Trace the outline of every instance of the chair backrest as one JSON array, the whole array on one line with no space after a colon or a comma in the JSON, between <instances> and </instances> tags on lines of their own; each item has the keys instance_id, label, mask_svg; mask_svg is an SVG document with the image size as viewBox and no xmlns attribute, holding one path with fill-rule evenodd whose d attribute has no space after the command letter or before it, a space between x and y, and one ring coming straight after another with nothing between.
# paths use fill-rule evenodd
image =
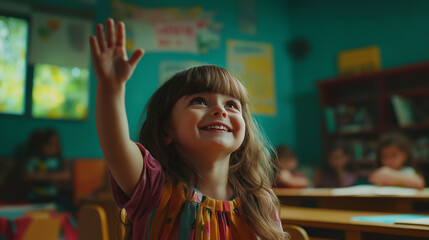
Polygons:
<instances>
[{"instance_id":1,"label":"chair backrest","mask_svg":"<svg viewBox=\"0 0 429 240\"><path fill-rule=\"evenodd\" d=\"M289 234L290 235L290 239L295 240L308 240L310 239L307 233L302 227L295 225L283 225L283 230Z\"/></svg>"},{"instance_id":2,"label":"chair backrest","mask_svg":"<svg viewBox=\"0 0 429 240\"><path fill-rule=\"evenodd\" d=\"M79 208L77 216L78 227L79 237L80 240L109 240L108 229L108 225L105 211L102 207L95 204L86 204Z\"/></svg>"},{"instance_id":3,"label":"chair backrest","mask_svg":"<svg viewBox=\"0 0 429 240\"><path fill-rule=\"evenodd\" d=\"M74 203L78 204L81 197L86 197L91 196L98 189L103 185L105 180L107 180L106 176L107 174L106 164L105 160L100 158L101 159L75 159L73 162L74 199Z\"/></svg>"}]
</instances>

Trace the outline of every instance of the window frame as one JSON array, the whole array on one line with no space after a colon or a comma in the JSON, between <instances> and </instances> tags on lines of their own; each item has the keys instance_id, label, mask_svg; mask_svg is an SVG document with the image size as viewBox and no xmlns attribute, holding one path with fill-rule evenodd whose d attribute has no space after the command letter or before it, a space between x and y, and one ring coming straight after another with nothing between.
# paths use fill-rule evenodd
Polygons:
<instances>
[{"instance_id":1,"label":"window frame","mask_svg":"<svg viewBox=\"0 0 429 240\"><path fill-rule=\"evenodd\" d=\"M29 55L31 43L31 29L32 23L30 14L24 13L16 12L0 9L0 16L22 19L26 21L28 25L28 33L26 42L27 46L27 50L25 58L26 58L26 71L24 81L25 81L24 86L24 97L23 106L24 110L22 114L16 114L10 113L0 112L0 117L9 116L7 117L28 118L32 118L31 114L32 92L33 82L32 80L34 72L34 66L29 63Z\"/></svg>"}]
</instances>

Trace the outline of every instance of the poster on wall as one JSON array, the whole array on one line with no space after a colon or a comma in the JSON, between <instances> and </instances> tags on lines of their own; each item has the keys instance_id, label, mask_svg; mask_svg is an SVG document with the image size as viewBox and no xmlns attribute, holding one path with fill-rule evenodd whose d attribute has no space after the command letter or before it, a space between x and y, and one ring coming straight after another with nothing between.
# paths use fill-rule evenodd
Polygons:
<instances>
[{"instance_id":1,"label":"poster on wall","mask_svg":"<svg viewBox=\"0 0 429 240\"><path fill-rule=\"evenodd\" d=\"M227 40L227 68L244 83L248 90L250 95L250 104L252 113L263 115L276 115L276 110L274 76L273 53L273 46L268 43L234 40Z\"/></svg>"},{"instance_id":2,"label":"poster on wall","mask_svg":"<svg viewBox=\"0 0 429 240\"><path fill-rule=\"evenodd\" d=\"M238 15L237 13L238 21L238 28L241 33L249 34L250 35L255 35L257 32L257 4L256 0L239 0L237 1L238 9Z\"/></svg>"},{"instance_id":3,"label":"poster on wall","mask_svg":"<svg viewBox=\"0 0 429 240\"><path fill-rule=\"evenodd\" d=\"M182 52L198 53L198 47L196 33L197 33L196 24L192 22L180 22L160 23L153 25L147 23L147 22L135 20L125 20L128 36L127 49L142 48L146 51L159 51Z\"/></svg>"},{"instance_id":4,"label":"poster on wall","mask_svg":"<svg viewBox=\"0 0 429 240\"><path fill-rule=\"evenodd\" d=\"M176 52L199 53L204 53L213 48L218 48L220 44L220 32L223 24L213 22L214 12L206 12L200 7L195 7L181 8L177 7L159 8L144 8L134 5L117 1L112 1L112 16L125 22L127 34L127 50L132 51L138 48L143 48L147 52Z\"/></svg>"},{"instance_id":5,"label":"poster on wall","mask_svg":"<svg viewBox=\"0 0 429 240\"><path fill-rule=\"evenodd\" d=\"M33 13L32 18L31 42L29 62L34 64L41 63L61 66L89 68L90 52L89 42L88 39L92 32L93 21L80 18L68 17L59 15L44 13Z\"/></svg>"},{"instance_id":6,"label":"poster on wall","mask_svg":"<svg viewBox=\"0 0 429 240\"><path fill-rule=\"evenodd\" d=\"M159 85L161 85L177 72L196 66L204 65L205 63L200 62L196 61L161 61L159 65Z\"/></svg>"}]
</instances>

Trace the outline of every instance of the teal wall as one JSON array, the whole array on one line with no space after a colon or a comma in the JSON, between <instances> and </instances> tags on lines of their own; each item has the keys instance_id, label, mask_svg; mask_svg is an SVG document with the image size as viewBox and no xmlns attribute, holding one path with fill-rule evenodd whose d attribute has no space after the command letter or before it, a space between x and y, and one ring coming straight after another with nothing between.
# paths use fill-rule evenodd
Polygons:
<instances>
[{"instance_id":1,"label":"teal wall","mask_svg":"<svg viewBox=\"0 0 429 240\"><path fill-rule=\"evenodd\" d=\"M226 66L225 39L236 39L269 42L274 46L275 81L278 112L276 116L255 116L274 145L285 142L296 148L299 159L303 162L318 162L321 157L321 139L318 94L315 82L321 79L337 76L337 54L342 50L377 44L381 51L382 68L388 68L404 64L428 60L429 52L429 13L429 1L423 0L405 1L401 0L353 1L329 0L325 1L313 0L257 0L258 22L258 34L253 36L238 33L236 1L221 0L214 2L190 0L178 1L166 1L146 0L139 6L148 7L177 6L201 6L207 11L216 10L217 14L214 20L223 24L221 47L200 55L172 53L149 53L143 58L128 85L126 101L131 135L136 136L140 114L147 100L157 87L159 62L166 60L194 60ZM100 157L101 153L96 134L93 113L94 109L96 80L92 71L91 75L90 114L87 120L82 122L39 120L0 114L0 156L9 155L14 146L26 139L31 130L40 126L54 126L59 130L62 137L65 157ZM310 44L310 52L306 58L294 61L289 58L285 46L293 37L306 37ZM61 1L61 6L94 10L96 22L103 22L105 18L110 16L110 6L99 0L96 6L87 5L75 0ZM39 1L32 1L55 5L60 2L51 0ZM128 2L137 3L142 1L134 0Z\"/></svg>"},{"instance_id":2,"label":"teal wall","mask_svg":"<svg viewBox=\"0 0 429 240\"><path fill-rule=\"evenodd\" d=\"M380 49L382 68L388 68L411 63L428 60L429 54L429 16L428 12L429 6L429 1L421 0L406 1L402 0L379 0L375 1L369 0L352 1L332 0L323 1L315 0L290 0L287 7L292 36L304 37L308 39L311 49L307 57L301 60L293 62L293 78L296 115L295 114L296 142L298 157L304 162L315 162L321 160L321 123L320 123L318 94L316 84L318 80L337 76L337 55L341 50L374 45L378 45Z\"/></svg>"},{"instance_id":3,"label":"teal wall","mask_svg":"<svg viewBox=\"0 0 429 240\"><path fill-rule=\"evenodd\" d=\"M290 38L289 18L286 13L287 9L286 2L282 0L257 1L258 31L254 36L239 33L237 23L237 5L236 1L221 0L217 1L198 1L194 0L174 1L158 1L154 0L138 1L128 1L144 7L183 6L202 6L205 11L217 11L214 21L223 23L223 29L221 33L222 41L219 49L212 49L206 54L156 53L147 53L139 64L133 76L127 85L126 105L130 126L131 135L135 137L138 130L139 119L143 108L147 100L156 89L158 85L158 66L160 61L171 60L185 61L193 60L226 66L226 55L225 40L234 39L267 42L274 45L275 80L278 112L277 116L255 116L273 144L284 142L295 146L295 125L292 77L292 64L285 49L285 44ZM14 147L25 140L34 128L44 126L52 126L58 129L62 140L65 158L86 157L101 157L102 153L99 147L95 128L94 113L96 79L91 69L91 83L89 115L88 119L84 121L63 121L43 120L7 115L0 115L0 156L6 156L11 154ZM47 0L43 1L32 0L33 3L41 3L55 6L95 11L95 22L104 22L104 19L110 16L110 6L104 3L111 1L99 0L95 6L82 3L76 0L58 1Z\"/></svg>"}]
</instances>

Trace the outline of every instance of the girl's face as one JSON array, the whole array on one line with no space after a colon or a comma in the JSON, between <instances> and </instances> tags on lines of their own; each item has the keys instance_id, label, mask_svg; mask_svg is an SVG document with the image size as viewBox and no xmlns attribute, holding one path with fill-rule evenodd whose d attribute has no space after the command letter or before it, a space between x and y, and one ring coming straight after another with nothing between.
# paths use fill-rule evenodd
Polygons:
<instances>
[{"instance_id":1,"label":"girl's face","mask_svg":"<svg viewBox=\"0 0 429 240\"><path fill-rule=\"evenodd\" d=\"M171 118L171 123L172 129L167 133L169 140L174 143L181 153L189 154L200 153L208 153L212 150L220 151L228 155L238 149L244 140L245 132L245 122L242 113L242 107L240 101L231 96L217 93L212 93L205 92L181 97L172 108Z\"/></svg>"},{"instance_id":2,"label":"girl's face","mask_svg":"<svg viewBox=\"0 0 429 240\"><path fill-rule=\"evenodd\" d=\"M334 149L336 150L332 151L330 155L329 154L328 162L330 166L336 169L340 169L344 168L349 161L349 157L347 154L346 155L342 149Z\"/></svg>"},{"instance_id":3,"label":"girl's face","mask_svg":"<svg viewBox=\"0 0 429 240\"><path fill-rule=\"evenodd\" d=\"M399 170L403 167L407 160L407 153L396 146L392 145L390 146L386 146L382 148L380 153L381 163L384 166Z\"/></svg>"},{"instance_id":4,"label":"girl's face","mask_svg":"<svg viewBox=\"0 0 429 240\"><path fill-rule=\"evenodd\" d=\"M49 157L56 157L59 155L60 151L60 141L58 136L56 135L52 135L48 141L43 145L43 152L44 156Z\"/></svg>"}]
</instances>

